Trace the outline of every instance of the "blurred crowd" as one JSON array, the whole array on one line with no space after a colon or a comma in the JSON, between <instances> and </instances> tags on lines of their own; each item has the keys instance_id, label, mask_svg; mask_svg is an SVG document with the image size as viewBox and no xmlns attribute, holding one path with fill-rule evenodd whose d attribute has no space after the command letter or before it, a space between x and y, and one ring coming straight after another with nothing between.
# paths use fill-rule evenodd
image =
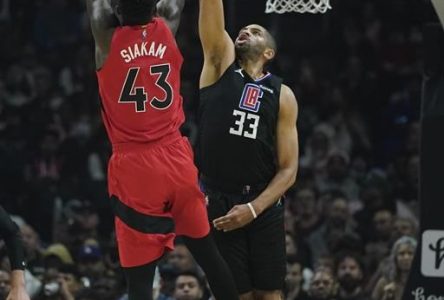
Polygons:
<instances>
[{"instance_id":1,"label":"blurred crowd","mask_svg":"<svg viewBox=\"0 0 444 300\"><path fill-rule=\"evenodd\" d=\"M273 16L264 14L265 3L248 0L226 1L228 30L233 37L241 27L252 22L266 25L276 37L279 48L278 57L271 67L295 92L299 105L300 164L297 182L285 199L286 236L288 264L285 292L286 299L350 299L399 300L409 271L415 250L418 231L418 211L419 119L422 72L422 29L430 4L422 0L332 0L333 9L323 16L291 14ZM113 233L113 221L106 190L106 170L110 149L100 118L100 108L93 56L93 43L82 0L0 0L0 201L14 216L22 231L28 260L27 289L35 300L108 300L125 299L125 283L120 271ZM176 249L168 253L158 269L155 285L156 299L209 299L211 295L204 276L179 238ZM185 59L182 86L187 120L182 129L193 143L196 135L196 109L198 102L198 82L202 58L197 32L197 1L187 1L177 39ZM4 248L0 244L0 300L8 293L9 270Z\"/></svg>"}]
</instances>

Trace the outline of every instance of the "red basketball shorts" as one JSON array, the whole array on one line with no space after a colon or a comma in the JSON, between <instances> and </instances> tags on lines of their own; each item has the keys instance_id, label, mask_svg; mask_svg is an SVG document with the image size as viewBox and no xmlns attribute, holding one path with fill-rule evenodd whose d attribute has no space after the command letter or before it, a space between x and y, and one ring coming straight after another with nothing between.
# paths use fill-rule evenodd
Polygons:
<instances>
[{"instance_id":1,"label":"red basketball shorts","mask_svg":"<svg viewBox=\"0 0 444 300\"><path fill-rule=\"evenodd\" d=\"M178 135L165 137L160 141L148 144L123 144L113 146L113 154L109 162L108 171L108 187L115 218L116 235L121 263L123 267L139 266L154 261L162 256L166 250L172 250L174 246L174 239L176 235L183 235L194 238L206 237L210 230L204 197L199 188L197 170L193 162L193 155L191 147L187 139Z\"/></svg>"}]
</instances>

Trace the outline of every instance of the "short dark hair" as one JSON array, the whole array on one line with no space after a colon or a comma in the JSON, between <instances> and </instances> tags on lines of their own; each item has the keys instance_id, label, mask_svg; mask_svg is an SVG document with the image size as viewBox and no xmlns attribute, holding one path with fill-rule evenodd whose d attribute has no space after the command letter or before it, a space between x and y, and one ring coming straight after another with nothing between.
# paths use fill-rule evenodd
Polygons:
<instances>
[{"instance_id":1,"label":"short dark hair","mask_svg":"<svg viewBox=\"0 0 444 300\"><path fill-rule=\"evenodd\" d=\"M287 264L291 265L295 264L299 264L301 266L301 270L302 270L304 266L303 266L302 262L297 255L288 255L286 258L286 260Z\"/></svg>"},{"instance_id":2,"label":"short dark hair","mask_svg":"<svg viewBox=\"0 0 444 300\"><path fill-rule=\"evenodd\" d=\"M272 34L267 30L269 29L264 28L265 30L266 47L267 47L273 50L274 51L274 55L272 59L268 60L264 66L264 70L267 70L276 57L278 50L276 41Z\"/></svg>"},{"instance_id":3,"label":"short dark hair","mask_svg":"<svg viewBox=\"0 0 444 300\"><path fill-rule=\"evenodd\" d=\"M177 274L176 281L181 276L185 276L194 277L197 281L202 290L204 290L206 285L205 283L205 279L201 276L199 274L197 271L189 270L185 271L184 271Z\"/></svg>"},{"instance_id":4,"label":"short dark hair","mask_svg":"<svg viewBox=\"0 0 444 300\"><path fill-rule=\"evenodd\" d=\"M122 17L122 25L131 25L129 26L138 25L143 25L150 22L155 13L155 11L157 0L118 0L119 5L120 9L120 13Z\"/></svg>"},{"instance_id":5,"label":"short dark hair","mask_svg":"<svg viewBox=\"0 0 444 300\"><path fill-rule=\"evenodd\" d=\"M268 47L274 50L276 55L278 49L277 48L277 44L275 39L271 33L266 29L265 30L265 35L267 42L267 47Z\"/></svg>"},{"instance_id":6,"label":"short dark hair","mask_svg":"<svg viewBox=\"0 0 444 300\"><path fill-rule=\"evenodd\" d=\"M361 256L358 254L354 252L350 251L343 251L337 255L335 262L335 273L337 274L340 264L348 258L355 260L361 270L363 276L366 272L366 266Z\"/></svg>"}]
</instances>

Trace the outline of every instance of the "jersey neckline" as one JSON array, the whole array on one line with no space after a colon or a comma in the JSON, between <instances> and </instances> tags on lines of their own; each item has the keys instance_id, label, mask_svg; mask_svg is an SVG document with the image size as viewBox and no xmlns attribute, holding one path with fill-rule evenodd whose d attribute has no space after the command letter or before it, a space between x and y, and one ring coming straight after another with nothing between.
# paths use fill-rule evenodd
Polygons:
<instances>
[{"instance_id":1,"label":"jersey neckline","mask_svg":"<svg viewBox=\"0 0 444 300\"><path fill-rule=\"evenodd\" d=\"M239 68L235 70L235 71L239 73L243 76L246 76L256 83L262 81L270 76L271 76L271 74L270 72L266 72L264 75L257 79L252 78L248 73L243 70L243 68Z\"/></svg>"}]
</instances>

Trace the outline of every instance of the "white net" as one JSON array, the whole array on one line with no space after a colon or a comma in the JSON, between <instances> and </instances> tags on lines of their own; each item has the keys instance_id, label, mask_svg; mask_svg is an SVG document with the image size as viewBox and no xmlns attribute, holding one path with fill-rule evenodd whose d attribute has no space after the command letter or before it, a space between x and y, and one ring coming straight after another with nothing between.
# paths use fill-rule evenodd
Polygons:
<instances>
[{"instance_id":1,"label":"white net","mask_svg":"<svg viewBox=\"0 0 444 300\"><path fill-rule=\"evenodd\" d=\"M289 12L308 13L325 13L329 9L331 9L330 0L267 0L266 7L266 13L278 13L280 14Z\"/></svg>"}]
</instances>

